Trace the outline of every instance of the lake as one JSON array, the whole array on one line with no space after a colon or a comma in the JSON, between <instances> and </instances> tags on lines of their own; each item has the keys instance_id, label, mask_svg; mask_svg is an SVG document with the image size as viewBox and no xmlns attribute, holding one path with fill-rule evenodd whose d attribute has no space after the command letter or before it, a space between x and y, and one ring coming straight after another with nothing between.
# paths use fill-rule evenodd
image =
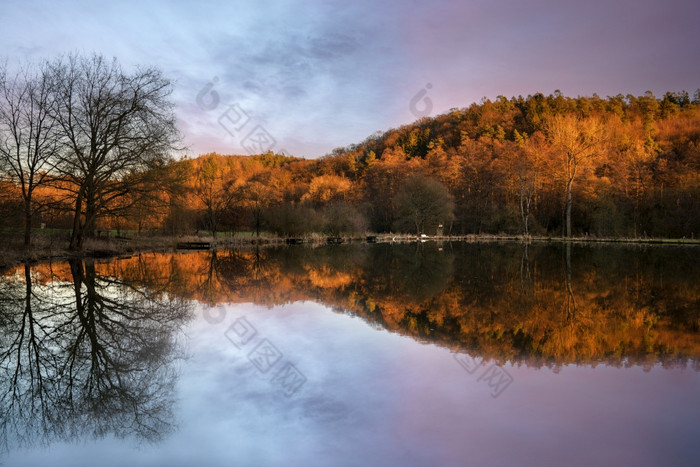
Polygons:
<instances>
[{"instance_id":1,"label":"lake","mask_svg":"<svg viewBox=\"0 0 700 467\"><path fill-rule=\"evenodd\" d=\"M431 242L424 243L278 247L233 251L143 254L109 261L75 260L16 267L0 276L0 466L116 466L379 465L536 465L540 466L629 465L697 465L700 452L700 249L693 247Z\"/></svg>"}]
</instances>

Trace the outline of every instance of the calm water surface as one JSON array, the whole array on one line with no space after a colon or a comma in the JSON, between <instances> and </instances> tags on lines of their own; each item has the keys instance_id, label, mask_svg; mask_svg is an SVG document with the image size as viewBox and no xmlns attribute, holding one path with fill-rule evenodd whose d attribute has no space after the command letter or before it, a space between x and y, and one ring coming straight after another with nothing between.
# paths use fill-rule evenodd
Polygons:
<instances>
[{"instance_id":1,"label":"calm water surface","mask_svg":"<svg viewBox=\"0 0 700 467\"><path fill-rule=\"evenodd\" d=\"M0 465L118 466L377 465L697 465L700 454L700 267L698 248L428 243L401 245L356 245L145 255L105 262L76 260L16 268L0 276Z\"/></svg>"}]
</instances>

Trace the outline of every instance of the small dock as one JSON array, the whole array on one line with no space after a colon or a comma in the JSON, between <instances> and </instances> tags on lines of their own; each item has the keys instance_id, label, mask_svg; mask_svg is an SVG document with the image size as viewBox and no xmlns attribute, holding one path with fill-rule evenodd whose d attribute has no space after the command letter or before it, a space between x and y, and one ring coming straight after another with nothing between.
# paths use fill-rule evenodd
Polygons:
<instances>
[{"instance_id":1,"label":"small dock","mask_svg":"<svg viewBox=\"0 0 700 467\"><path fill-rule=\"evenodd\" d=\"M178 242L176 248L186 250L206 250L211 249L216 247L216 242Z\"/></svg>"}]
</instances>

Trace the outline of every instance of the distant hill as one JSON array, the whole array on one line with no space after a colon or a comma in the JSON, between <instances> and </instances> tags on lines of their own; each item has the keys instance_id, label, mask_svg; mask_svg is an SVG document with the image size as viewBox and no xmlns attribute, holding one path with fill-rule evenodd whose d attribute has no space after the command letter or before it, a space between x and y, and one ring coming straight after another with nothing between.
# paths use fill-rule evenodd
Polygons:
<instances>
[{"instance_id":1,"label":"distant hill","mask_svg":"<svg viewBox=\"0 0 700 467\"><path fill-rule=\"evenodd\" d=\"M394 231L463 234L496 233L544 235L580 235L626 237L695 237L700 231L700 93L670 92L658 98L649 92L641 96L567 97L558 92L548 96L540 94L488 100L373 135L357 144L337 149L320 159L310 160L270 153L254 156L228 156L209 154L152 168L152 176L139 179L152 187L128 193L116 201L129 208L100 220L100 228L159 230L172 233L200 230L272 231L288 236L320 231L331 235ZM70 227L69 207L49 203L36 222L45 222L50 227ZM20 195L13 196L13 187L8 185L0 198L3 213L21 212ZM20 218L8 214L0 220L6 226L20 225Z\"/></svg>"}]
</instances>

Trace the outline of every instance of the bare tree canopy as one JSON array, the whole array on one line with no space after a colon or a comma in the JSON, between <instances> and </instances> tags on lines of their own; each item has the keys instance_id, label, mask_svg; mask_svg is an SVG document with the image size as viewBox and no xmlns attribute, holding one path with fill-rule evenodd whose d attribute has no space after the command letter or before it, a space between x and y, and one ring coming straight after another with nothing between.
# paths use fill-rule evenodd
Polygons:
<instances>
[{"instance_id":1,"label":"bare tree canopy","mask_svg":"<svg viewBox=\"0 0 700 467\"><path fill-rule=\"evenodd\" d=\"M110 61L99 55L85 57L73 55L53 62L49 67L56 82L55 103L52 114L61 129L63 149L58 165L62 174L73 182L69 185L75 192L74 220L70 248L76 250L82 249L84 238L94 235L97 216L107 212L127 207L128 203L115 204L115 200L130 195L132 200L137 197L143 180L139 175L166 161L178 139L172 103L169 98L172 90L171 82L162 76L161 72L155 68L138 69L132 73L125 72L115 60Z\"/></svg>"},{"instance_id":2,"label":"bare tree canopy","mask_svg":"<svg viewBox=\"0 0 700 467\"><path fill-rule=\"evenodd\" d=\"M406 180L396 198L397 210L397 220L394 225L398 230L408 232L413 231L418 235L428 231L433 232L442 224L447 224L453 220L454 205L448 190L444 185L437 180L421 175L413 175Z\"/></svg>"},{"instance_id":3,"label":"bare tree canopy","mask_svg":"<svg viewBox=\"0 0 700 467\"><path fill-rule=\"evenodd\" d=\"M47 181L59 150L59 135L57 122L51 117L51 108L53 96L53 81L47 66L45 64L37 68L27 64L22 71L10 75L5 67L0 68L0 167L20 189L24 206L25 229L24 236L24 246L29 248L31 241L32 218L38 207L34 194L36 189Z\"/></svg>"}]
</instances>

